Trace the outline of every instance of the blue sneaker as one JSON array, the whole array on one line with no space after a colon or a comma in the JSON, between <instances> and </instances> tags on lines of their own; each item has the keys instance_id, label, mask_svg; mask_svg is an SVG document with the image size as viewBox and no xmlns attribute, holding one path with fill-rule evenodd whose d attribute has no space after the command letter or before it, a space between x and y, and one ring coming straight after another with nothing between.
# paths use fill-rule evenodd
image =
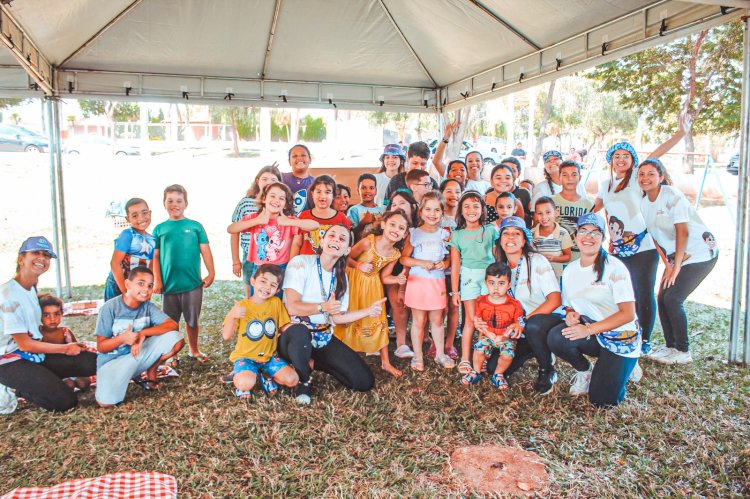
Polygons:
<instances>
[{"instance_id":1,"label":"blue sneaker","mask_svg":"<svg viewBox=\"0 0 750 499\"><path fill-rule=\"evenodd\" d=\"M276 394L279 388L278 384L270 378L266 378L265 376L261 376L261 385L263 390L267 395L272 396Z\"/></svg>"},{"instance_id":2,"label":"blue sneaker","mask_svg":"<svg viewBox=\"0 0 750 499\"><path fill-rule=\"evenodd\" d=\"M650 355L653 349L651 343L648 341L642 341L641 355L645 356Z\"/></svg>"}]
</instances>

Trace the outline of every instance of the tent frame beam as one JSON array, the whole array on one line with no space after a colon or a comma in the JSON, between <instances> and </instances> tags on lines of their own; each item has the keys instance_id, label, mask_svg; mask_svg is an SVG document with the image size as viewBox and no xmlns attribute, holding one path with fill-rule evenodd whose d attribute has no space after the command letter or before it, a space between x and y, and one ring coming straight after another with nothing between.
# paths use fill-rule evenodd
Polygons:
<instances>
[{"instance_id":1,"label":"tent frame beam","mask_svg":"<svg viewBox=\"0 0 750 499\"><path fill-rule=\"evenodd\" d=\"M271 54L272 48L281 7L282 0L276 0L274 12L268 38L261 75L261 79L265 79L267 72Z\"/></svg>"},{"instance_id":2,"label":"tent frame beam","mask_svg":"<svg viewBox=\"0 0 750 499\"><path fill-rule=\"evenodd\" d=\"M514 27L483 4L477 0L469 0L467 1L475 6L494 20L513 33L517 37L534 49L536 52L543 49L539 46Z\"/></svg>"},{"instance_id":3,"label":"tent frame beam","mask_svg":"<svg viewBox=\"0 0 750 499\"><path fill-rule=\"evenodd\" d=\"M55 94L54 83L54 68L47 58L38 48L32 39L10 12L7 5L3 2L0 6L0 38L12 55L45 94L50 95Z\"/></svg>"}]
</instances>

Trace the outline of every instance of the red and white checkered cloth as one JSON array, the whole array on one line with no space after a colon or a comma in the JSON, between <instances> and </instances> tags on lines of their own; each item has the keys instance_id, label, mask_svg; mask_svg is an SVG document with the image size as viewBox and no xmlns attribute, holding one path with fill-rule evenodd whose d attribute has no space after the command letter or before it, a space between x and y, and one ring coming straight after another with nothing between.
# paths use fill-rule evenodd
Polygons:
<instances>
[{"instance_id":1,"label":"red and white checkered cloth","mask_svg":"<svg viewBox=\"0 0 750 499\"><path fill-rule=\"evenodd\" d=\"M177 483L174 476L155 472L142 473L138 472L124 472L105 475L98 477L77 479L62 483L52 487L39 487L17 488L0 497L0 499L111 499L117 498L172 499L177 498Z\"/></svg>"}]
</instances>

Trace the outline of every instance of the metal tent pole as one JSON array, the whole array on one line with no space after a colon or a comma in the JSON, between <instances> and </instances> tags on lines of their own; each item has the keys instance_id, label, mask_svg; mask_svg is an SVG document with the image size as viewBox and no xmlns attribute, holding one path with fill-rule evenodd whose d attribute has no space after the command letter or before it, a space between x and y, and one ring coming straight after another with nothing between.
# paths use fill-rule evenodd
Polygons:
<instances>
[{"instance_id":1,"label":"metal tent pole","mask_svg":"<svg viewBox=\"0 0 750 499\"><path fill-rule=\"evenodd\" d=\"M48 126L49 140L50 176L50 188L53 237L53 245L56 253L60 255L58 212L57 208L58 204L57 199L57 175L56 171L55 138L56 133L53 127ZM56 292L57 296L62 296L61 271L61 263L58 258L55 262L56 276ZM48 123L52 123L53 107L53 102L51 98L45 96L44 101L46 109Z\"/></svg>"},{"instance_id":2,"label":"metal tent pole","mask_svg":"<svg viewBox=\"0 0 750 499\"><path fill-rule=\"evenodd\" d=\"M64 196L64 188L62 167L61 146L60 105L60 97L51 97L52 113L52 120L50 124L51 135L55 137L54 157L56 169L59 208L61 245L63 251L62 255L66 292L65 297L69 299L72 298L67 232L67 226Z\"/></svg>"}]
</instances>

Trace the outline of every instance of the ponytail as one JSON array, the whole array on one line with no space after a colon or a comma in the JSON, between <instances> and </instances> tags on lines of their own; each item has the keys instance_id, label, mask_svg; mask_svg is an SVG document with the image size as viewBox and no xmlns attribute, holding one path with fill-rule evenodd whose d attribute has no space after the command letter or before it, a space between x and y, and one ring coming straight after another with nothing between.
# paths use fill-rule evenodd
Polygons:
<instances>
[{"instance_id":1,"label":"ponytail","mask_svg":"<svg viewBox=\"0 0 750 499\"><path fill-rule=\"evenodd\" d=\"M593 268L595 273L597 277L595 281L597 283L601 282L605 268L605 265L608 260L608 255L601 246L596 257Z\"/></svg>"}]
</instances>

